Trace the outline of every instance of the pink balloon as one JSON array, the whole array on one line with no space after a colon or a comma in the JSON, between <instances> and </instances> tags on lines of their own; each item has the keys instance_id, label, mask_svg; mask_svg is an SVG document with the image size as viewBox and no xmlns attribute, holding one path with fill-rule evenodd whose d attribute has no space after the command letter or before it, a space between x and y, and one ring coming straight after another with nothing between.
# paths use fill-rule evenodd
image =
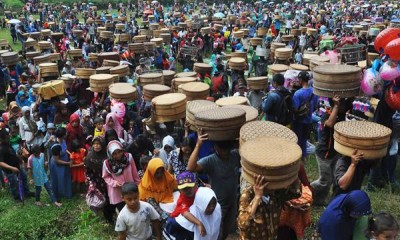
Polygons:
<instances>
[{"instance_id":1,"label":"pink balloon","mask_svg":"<svg viewBox=\"0 0 400 240\"><path fill-rule=\"evenodd\" d=\"M380 78L379 74L374 69L370 68L364 72L364 75L361 82L361 88L365 95L370 96L374 95L382 91L383 86L383 82Z\"/></svg>"},{"instance_id":2,"label":"pink balloon","mask_svg":"<svg viewBox=\"0 0 400 240\"><path fill-rule=\"evenodd\" d=\"M337 64L339 62L338 59L338 54L336 50L328 50L324 52L319 55L327 57L330 59L330 63L333 64Z\"/></svg>"},{"instance_id":3,"label":"pink balloon","mask_svg":"<svg viewBox=\"0 0 400 240\"><path fill-rule=\"evenodd\" d=\"M125 115L126 111L126 109L124 103L116 101L117 100L113 99L111 101L111 112L116 114L116 116L121 125L123 124L123 119Z\"/></svg>"},{"instance_id":4,"label":"pink balloon","mask_svg":"<svg viewBox=\"0 0 400 240\"><path fill-rule=\"evenodd\" d=\"M382 80L388 81L392 81L399 77L400 75L400 66L395 62L388 60L390 61L385 62L381 68L380 71L380 76Z\"/></svg>"}]
</instances>

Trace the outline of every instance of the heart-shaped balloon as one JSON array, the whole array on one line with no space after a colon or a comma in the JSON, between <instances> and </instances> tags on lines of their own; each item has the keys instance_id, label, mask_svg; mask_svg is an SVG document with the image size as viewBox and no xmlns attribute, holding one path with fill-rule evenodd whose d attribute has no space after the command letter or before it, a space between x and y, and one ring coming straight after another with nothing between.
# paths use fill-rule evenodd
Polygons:
<instances>
[{"instance_id":1,"label":"heart-shaped balloon","mask_svg":"<svg viewBox=\"0 0 400 240\"><path fill-rule=\"evenodd\" d=\"M389 60L383 64L380 70L380 76L382 80L388 81L392 81L399 77L400 75L400 66L396 62Z\"/></svg>"},{"instance_id":2,"label":"heart-shaped balloon","mask_svg":"<svg viewBox=\"0 0 400 240\"><path fill-rule=\"evenodd\" d=\"M374 95L382 91L383 83L383 81L381 80L379 75L374 69L370 68L364 72L364 75L361 81L361 89L364 93L365 95L370 96Z\"/></svg>"}]
</instances>

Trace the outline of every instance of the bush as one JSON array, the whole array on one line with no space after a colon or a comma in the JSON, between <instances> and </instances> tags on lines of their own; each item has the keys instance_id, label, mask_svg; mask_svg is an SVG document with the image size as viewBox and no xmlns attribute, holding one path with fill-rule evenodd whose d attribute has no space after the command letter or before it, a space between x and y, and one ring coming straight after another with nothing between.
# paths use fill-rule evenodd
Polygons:
<instances>
[{"instance_id":1,"label":"bush","mask_svg":"<svg viewBox=\"0 0 400 240\"><path fill-rule=\"evenodd\" d=\"M3 0L4 5L4 9L9 9L15 11L21 11L22 7L23 9L24 4L25 3L20 0Z\"/></svg>"}]
</instances>

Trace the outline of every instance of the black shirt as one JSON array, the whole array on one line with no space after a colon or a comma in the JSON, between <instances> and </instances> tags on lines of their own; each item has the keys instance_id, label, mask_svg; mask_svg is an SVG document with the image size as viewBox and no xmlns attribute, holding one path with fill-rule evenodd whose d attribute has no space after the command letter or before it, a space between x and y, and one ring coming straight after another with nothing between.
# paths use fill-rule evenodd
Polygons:
<instances>
[{"instance_id":1,"label":"black shirt","mask_svg":"<svg viewBox=\"0 0 400 240\"><path fill-rule=\"evenodd\" d=\"M142 155L149 155L149 151L152 155L155 148L152 142L148 139L147 139L144 145L145 146L138 146L134 143L131 143L127 148L127 152L131 153L133 158L134 158L136 166L138 170L141 169L140 163L140 159Z\"/></svg>"},{"instance_id":2,"label":"black shirt","mask_svg":"<svg viewBox=\"0 0 400 240\"><path fill-rule=\"evenodd\" d=\"M0 162L3 162L10 166L20 169L19 163L20 165L20 160L17 156L12 148L7 144L1 144L0 147ZM10 169L2 168L3 171L7 174L13 173L12 172Z\"/></svg>"},{"instance_id":3,"label":"black shirt","mask_svg":"<svg viewBox=\"0 0 400 240\"><path fill-rule=\"evenodd\" d=\"M329 114L325 114L322 118L321 120L321 124L323 128L321 132L321 137L316 148L316 154L319 158L324 159L329 159L335 157L337 153L334 149L334 140L333 136L334 132L334 129L325 125L325 121L328 120L328 119L330 115Z\"/></svg>"}]
</instances>

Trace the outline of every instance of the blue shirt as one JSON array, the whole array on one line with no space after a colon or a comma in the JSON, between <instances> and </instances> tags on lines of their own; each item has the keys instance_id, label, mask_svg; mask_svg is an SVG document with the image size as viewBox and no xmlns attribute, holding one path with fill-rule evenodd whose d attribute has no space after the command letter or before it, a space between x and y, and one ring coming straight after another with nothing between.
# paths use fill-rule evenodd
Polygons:
<instances>
[{"instance_id":1,"label":"blue shirt","mask_svg":"<svg viewBox=\"0 0 400 240\"><path fill-rule=\"evenodd\" d=\"M295 111L299 109L302 105L309 101L310 101L310 106L309 111L307 115L302 117L294 117L294 121L307 124L312 123L312 114L314 110L318 103L318 96L314 95L313 93L313 89L314 88L311 87L307 88L302 88L296 91L293 97L293 107Z\"/></svg>"}]
</instances>

